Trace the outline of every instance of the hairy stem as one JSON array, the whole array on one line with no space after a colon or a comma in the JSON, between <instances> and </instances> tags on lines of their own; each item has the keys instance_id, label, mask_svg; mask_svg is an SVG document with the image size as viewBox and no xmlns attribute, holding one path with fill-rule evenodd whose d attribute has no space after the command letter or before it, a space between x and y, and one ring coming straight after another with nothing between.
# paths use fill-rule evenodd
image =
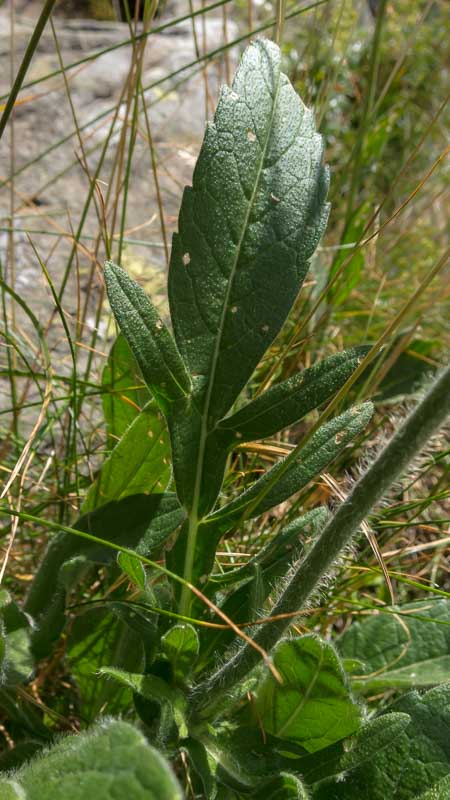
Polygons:
<instances>
[{"instance_id":1,"label":"hairy stem","mask_svg":"<svg viewBox=\"0 0 450 800\"><path fill-rule=\"evenodd\" d=\"M276 617L302 608L309 597L342 551L349 543L363 521L413 459L417 456L428 440L441 426L450 412L450 365L436 380L428 392L362 478L357 482L349 496L326 526L316 543L297 567L271 614ZM208 716L221 705L223 695L243 679L258 663L258 653L252 648L245 644L227 664L194 690L193 705L202 717ZM263 626L254 641L266 650L271 651L293 620L280 618Z\"/></svg>"}]
</instances>

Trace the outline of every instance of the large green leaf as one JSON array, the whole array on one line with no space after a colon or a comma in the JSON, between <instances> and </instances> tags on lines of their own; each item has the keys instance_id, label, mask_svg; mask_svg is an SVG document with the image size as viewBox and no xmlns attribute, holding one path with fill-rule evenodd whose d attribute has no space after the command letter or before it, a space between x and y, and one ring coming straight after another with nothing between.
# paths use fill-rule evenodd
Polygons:
<instances>
[{"instance_id":1,"label":"large green leaf","mask_svg":"<svg viewBox=\"0 0 450 800\"><path fill-rule=\"evenodd\" d=\"M117 321L139 365L146 383L163 409L168 410L173 401L187 394L190 389L190 381L184 365L171 336L156 310L150 302L142 288L120 267L107 261L104 272L109 301Z\"/></svg>"},{"instance_id":2,"label":"large green leaf","mask_svg":"<svg viewBox=\"0 0 450 800\"><path fill-rule=\"evenodd\" d=\"M358 670L354 685L361 691L373 693L387 688L404 689L415 687L428 687L450 680L450 599L430 599L388 609L390 613L379 613L353 623L338 641L338 648L343 657L356 659L362 663Z\"/></svg>"},{"instance_id":3,"label":"large green leaf","mask_svg":"<svg viewBox=\"0 0 450 800\"><path fill-rule=\"evenodd\" d=\"M185 190L180 213L178 234L174 236L169 278L169 294L171 313L177 344L197 382L198 392L204 399L204 413L209 423L224 416L249 378L258 362L280 329L296 297L311 257L327 222L328 208L324 201L328 186L328 174L322 163L323 142L315 130L312 113L304 106L282 70L279 47L268 41L258 40L245 51L231 89L223 87L213 123L208 126L194 174L192 187Z\"/></svg>"},{"instance_id":4,"label":"large green leaf","mask_svg":"<svg viewBox=\"0 0 450 800\"><path fill-rule=\"evenodd\" d=\"M323 403L341 387L356 368L370 347L355 347L331 357L276 385L242 408L235 414L226 418L219 424L219 428L227 430L234 435L234 440L251 441L268 437L297 422L308 413Z\"/></svg>"},{"instance_id":5,"label":"large green leaf","mask_svg":"<svg viewBox=\"0 0 450 800\"><path fill-rule=\"evenodd\" d=\"M273 661L282 678L282 684L278 683L270 672L256 691L254 706L257 717L264 730L276 737L297 743L310 752L314 752L351 735L359 728L361 720L361 710L351 697L343 668L332 646L314 635L307 635L298 639L282 641L276 648L273 655Z\"/></svg>"},{"instance_id":6,"label":"large green leaf","mask_svg":"<svg viewBox=\"0 0 450 800\"><path fill-rule=\"evenodd\" d=\"M85 733L66 737L48 751L27 764L17 772L14 778L24 792L15 796L23 800L85 800L91 798L97 800L116 800L121 797L131 800L182 800L182 793L174 774L165 760L156 750L148 745L143 735L129 724L121 721L107 720Z\"/></svg>"},{"instance_id":7,"label":"large green leaf","mask_svg":"<svg viewBox=\"0 0 450 800\"><path fill-rule=\"evenodd\" d=\"M134 419L101 467L100 472L90 487L82 507L83 514L93 510L111 501L118 500L133 494L160 492L165 490L170 480L170 448L166 424L154 401L146 405Z\"/></svg>"},{"instance_id":8,"label":"large green leaf","mask_svg":"<svg viewBox=\"0 0 450 800\"><path fill-rule=\"evenodd\" d=\"M122 437L125 431L151 398L149 391L143 382L137 363L124 336L120 334L116 339L112 347L106 364L102 374L102 403L109 439L108 443L110 446Z\"/></svg>"},{"instance_id":9,"label":"large green leaf","mask_svg":"<svg viewBox=\"0 0 450 800\"><path fill-rule=\"evenodd\" d=\"M450 683L429 691L421 697L416 691L403 696L389 710L409 714L411 722L388 748L376 752L371 760L367 760L361 767L348 771L336 778L319 783L314 793L314 800L385 800L390 797L399 800L418 800L421 795L442 783L450 774ZM442 798L449 796L442 793ZM440 797L436 790L435 796Z\"/></svg>"},{"instance_id":10,"label":"large green leaf","mask_svg":"<svg viewBox=\"0 0 450 800\"><path fill-rule=\"evenodd\" d=\"M282 71L279 47L268 41L260 40L253 43L245 52L231 89L226 87L222 90L213 123L208 126L193 178L193 185L184 192L179 218L178 234L174 235L169 275L169 301L176 342L192 376L195 406L191 406L192 413L200 415L200 424L191 428L191 440L177 433L175 421L173 441L182 440L186 445L177 458L182 463L176 475L178 490L188 505L198 505L200 489L211 493L203 508L210 509L212 501L211 489L201 478L209 462L206 451L207 439L216 424L229 410L265 352L281 328L295 300L307 270L308 263L323 232L328 214L325 198L328 187L328 174L322 163L322 139L316 132L312 114L303 104Z\"/></svg>"}]
</instances>

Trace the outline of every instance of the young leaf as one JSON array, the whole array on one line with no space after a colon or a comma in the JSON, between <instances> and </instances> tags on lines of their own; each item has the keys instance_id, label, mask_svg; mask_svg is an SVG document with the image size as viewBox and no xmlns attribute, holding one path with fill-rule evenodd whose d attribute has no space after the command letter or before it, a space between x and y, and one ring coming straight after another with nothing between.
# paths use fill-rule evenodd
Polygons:
<instances>
[{"instance_id":1,"label":"young leaf","mask_svg":"<svg viewBox=\"0 0 450 800\"><path fill-rule=\"evenodd\" d=\"M185 696L180 690L172 688L162 679L155 675L147 674L132 673L112 667L102 667L99 671L101 675L108 677L129 688L135 693L146 700L161 706L168 706L180 733L181 738L185 738L188 733L185 720L186 702Z\"/></svg>"},{"instance_id":2,"label":"young leaf","mask_svg":"<svg viewBox=\"0 0 450 800\"><path fill-rule=\"evenodd\" d=\"M107 362L102 374L102 403L110 445L115 443L121 438L125 431L151 399L149 392L143 381L136 361L124 336L120 333L111 348Z\"/></svg>"},{"instance_id":3,"label":"young leaf","mask_svg":"<svg viewBox=\"0 0 450 800\"><path fill-rule=\"evenodd\" d=\"M191 624L177 624L168 630L161 639L161 649L171 663L174 673L177 677L186 680L195 665L199 652L199 642L197 633Z\"/></svg>"},{"instance_id":4,"label":"young leaf","mask_svg":"<svg viewBox=\"0 0 450 800\"><path fill-rule=\"evenodd\" d=\"M176 342L193 378L196 424L191 426L191 438L178 434L179 413L174 420L173 442L181 438L186 445L174 458L184 466L175 472L180 499L197 514L203 491L209 491L209 498L202 503L202 514L211 509L215 496L204 477L207 441L217 423L229 410L283 324L301 287L311 257L324 230L328 215L327 203L328 173L322 165L322 139L315 131L312 113L304 106L281 69L281 54L276 44L260 39L246 49L232 87L223 88L213 123L208 126L191 187L185 190L179 217L178 233L174 236L169 275L169 301ZM216 497L221 482L214 481Z\"/></svg>"},{"instance_id":5,"label":"young leaf","mask_svg":"<svg viewBox=\"0 0 450 800\"><path fill-rule=\"evenodd\" d=\"M85 800L102 796L102 800L114 800L120 796L131 800L182 800L182 793L177 781L167 762L155 749L148 745L143 735L136 729L127 723L120 721L106 720L85 733L66 737L48 751L27 764L14 775L23 792L18 798L29 800Z\"/></svg>"},{"instance_id":6,"label":"young leaf","mask_svg":"<svg viewBox=\"0 0 450 800\"><path fill-rule=\"evenodd\" d=\"M313 635L307 635L298 639L280 642L274 652L273 661L282 678L282 684L277 683L272 674L268 674L256 691L254 706L257 717L264 730L276 737L298 743L309 752L314 752L351 735L360 727L361 711L350 696L344 671L332 646Z\"/></svg>"},{"instance_id":7,"label":"young leaf","mask_svg":"<svg viewBox=\"0 0 450 800\"><path fill-rule=\"evenodd\" d=\"M190 390L190 381L184 365L171 336L156 310L151 304L144 291L123 269L111 262L106 262L104 273L109 301L116 319L141 369L144 379L163 410L167 411L173 401L187 394Z\"/></svg>"},{"instance_id":8,"label":"young leaf","mask_svg":"<svg viewBox=\"0 0 450 800\"><path fill-rule=\"evenodd\" d=\"M92 511L112 501L120 500L129 495L164 491L169 483L171 477L170 466L170 443L165 422L154 401L151 401L134 419L101 467L98 475L90 487L82 507L83 514Z\"/></svg>"},{"instance_id":9,"label":"young leaf","mask_svg":"<svg viewBox=\"0 0 450 800\"><path fill-rule=\"evenodd\" d=\"M338 641L338 648L343 657L359 659L364 665L357 671L353 686L360 691L374 693L386 688L407 689L414 687L428 687L450 680L450 599L430 599L392 608L389 613L376 614L353 623Z\"/></svg>"},{"instance_id":10,"label":"young leaf","mask_svg":"<svg viewBox=\"0 0 450 800\"><path fill-rule=\"evenodd\" d=\"M415 800L450 775L450 739L448 735L450 723L450 683L431 690L421 697L417 692L407 693L388 710L410 715L411 722L389 747L377 752L372 759L365 762L362 766L345 773L332 780L327 780L318 784L314 792L314 800L385 800L392 797L396 800Z\"/></svg>"},{"instance_id":11,"label":"young leaf","mask_svg":"<svg viewBox=\"0 0 450 800\"><path fill-rule=\"evenodd\" d=\"M117 557L117 561L119 566L122 570L129 578L135 586L144 591L146 586L146 579L144 566L140 560L124 552L120 552Z\"/></svg>"},{"instance_id":12,"label":"young leaf","mask_svg":"<svg viewBox=\"0 0 450 800\"><path fill-rule=\"evenodd\" d=\"M222 420L218 427L234 434L234 440L250 441L268 437L297 422L308 413L323 403L337 391L351 375L370 348L366 347L355 347L333 356L274 386L256 399L242 408L235 414Z\"/></svg>"}]
</instances>

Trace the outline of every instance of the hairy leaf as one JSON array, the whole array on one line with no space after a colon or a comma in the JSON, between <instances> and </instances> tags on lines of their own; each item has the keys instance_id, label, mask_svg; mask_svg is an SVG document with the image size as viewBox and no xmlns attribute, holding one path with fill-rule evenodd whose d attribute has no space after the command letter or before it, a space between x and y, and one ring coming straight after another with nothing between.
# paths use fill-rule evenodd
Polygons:
<instances>
[{"instance_id":1,"label":"hairy leaf","mask_svg":"<svg viewBox=\"0 0 450 800\"><path fill-rule=\"evenodd\" d=\"M338 641L338 649L345 658L357 658L363 664L356 673L354 687L361 691L373 693L387 688L406 689L414 687L429 687L450 679L450 599L431 599L391 608L389 613L374 614L352 624Z\"/></svg>"},{"instance_id":2,"label":"hairy leaf","mask_svg":"<svg viewBox=\"0 0 450 800\"><path fill-rule=\"evenodd\" d=\"M286 773L283 773L271 779L266 783L261 785L251 796L255 798L259 798L263 797L267 800L309 800L309 794L300 779L294 775Z\"/></svg>"},{"instance_id":3,"label":"hairy leaf","mask_svg":"<svg viewBox=\"0 0 450 800\"><path fill-rule=\"evenodd\" d=\"M282 678L282 684L277 683L272 674L268 674L256 691L255 706L257 717L264 729L273 736L298 743L309 752L314 752L349 736L359 728L361 717L360 709L351 698L342 666L332 646L312 634L290 641L282 641L274 650L273 661Z\"/></svg>"},{"instance_id":4,"label":"hairy leaf","mask_svg":"<svg viewBox=\"0 0 450 800\"><path fill-rule=\"evenodd\" d=\"M354 407L322 426L301 451L298 457L275 484L255 506L251 513L251 517L257 516L284 501L303 488L327 466L366 427L373 413L373 404L365 403L360 406ZM232 527L234 521L238 519L244 514L247 507L254 503L265 488L276 476L283 464L282 460L266 473L238 498L211 515L204 522L205 529L209 531L218 529L223 532Z\"/></svg>"},{"instance_id":5,"label":"hairy leaf","mask_svg":"<svg viewBox=\"0 0 450 800\"><path fill-rule=\"evenodd\" d=\"M433 787L420 796L417 800L447 800L450 796L450 775L449 775L436 783Z\"/></svg>"},{"instance_id":6,"label":"hairy leaf","mask_svg":"<svg viewBox=\"0 0 450 800\"><path fill-rule=\"evenodd\" d=\"M25 800L85 800L92 797L101 800L115 800L119 797L125 797L129 800L182 800L181 790L173 773L166 761L155 749L149 746L141 733L129 724L121 721L106 720L86 733L66 737L44 754L39 756L16 773L15 779L24 791Z\"/></svg>"},{"instance_id":7,"label":"hairy leaf","mask_svg":"<svg viewBox=\"0 0 450 800\"><path fill-rule=\"evenodd\" d=\"M304 106L281 69L280 50L272 42L260 40L253 43L245 52L231 89L226 86L222 91L213 123L208 126L193 178L193 185L184 192L179 218L178 234L174 235L169 275L169 301L176 342L193 378L195 408L191 412L200 416L200 425L190 427L193 434L188 449L187 438L178 434L176 419L173 441L182 438L186 445L176 458L184 465L176 473L178 490L189 505L197 506L203 491L211 494L202 508L210 510L213 496L203 476L207 438L211 435L215 425L229 410L265 352L281 328L295 300L307 270L308 263L323 232L328 214L325 198L328 187L328 174L322 163L322 139L315 131L312 113ZM216 480L216 494L221 487Z\"/></svg>"},{"instance_id":8,"label":"hairy leaf","mask_svg":"<svg viewBox=\"0 0 450 800\"><path fill-rule=\"evenodd\" d=\"M361 359L370 348L366 347L355 347L331 357L276 385L242 408L235 414L222 420L218 427L234 434L234 441L238 440L249 441L268 437L297 422L308 413L326 401L342 386L358 365Z\"/></svg>"},{"instance_id":9,"label":"hairy leaf","mask_svg":"<svg viewBox=\"0 0 450 800\"><path fill-rule=\"evenodd\" d=\"M102 374L102 403L109 439L108 444L115 443L121 438L125 431L151 398L149 391L143 382L137 363L124 336L120 334L116 339L112 347L105 367Z\"/></svg>"},{"instance_id":10,"label":"hairy leaf","mask_svg":"<svg viewBox=\"0 0 450 800\"><path fill-rule=\"evenodd\" d=\"M103 464L97 477L90 487L82 507L82 512L86 513L113 501L120 500L130 495L164 491L169 483L171 475L170 468L170 447L166 424L154 401L152 401L136 416L124 433L122 437Z\"/></svg>"},{"instance_id":11,"label":"hairy leaf","mask_svg":"<svg viewBox=\"0 0 450 800\"><path fill-rule=\"evenodd\" d=\"M214 574L210 579L221 586L225 584L236 583L252 577L253 568L256 564L264 570L268 569L282 559L286 564L292 557L292 553L298 553L304 539L315 535L326 522L328 515L327 508L319 507L308 512L284 527L276 534L272 536L266 544L260 548L254 557L241 567Z\"/></svg>"},{"instance_id":12,"label":"hairy leaf","mask_svg":"<svg viewBox=\"0 0 450 800\"><path fill-rule=\"evenodd\" d=\"M173 401L187 394L190 389L190 381L183 362L171 336L156 310L150 302L142 288L120 267L107 261L104 271L106 286L111 307L122 332L125 337L142 372L144 379L163 410L167 410Z\"/></svg>"},{"instance_id":13,"label":"hairy leaf","mask_svg":"<svg viewBox=\"0 0 450 800\"><path fill-rule=\"evenodd\" d=\"M35 666L31 648L31 620L5 592L3 596L4 603L0 607L0 685L7 686L14 686L18 684L27 682L31 677Z\"/></svg>"},{"instance_id":14,"label":"hairy leaf","mask_svg":"<svg viewBox=\"0 0 450 800\"><path fill-rule=\"evenodd\" d=\"M314 800L385 800L392 797L396 800L415 800L450 776L450 683L428 691L423 697L414 691L405 695L388 710L409 714L411 721L389 747L377 752L376 757L365 762L362 766L347 772L337 779L321 782L314 793Z\"/></svg>"}]
</instances>

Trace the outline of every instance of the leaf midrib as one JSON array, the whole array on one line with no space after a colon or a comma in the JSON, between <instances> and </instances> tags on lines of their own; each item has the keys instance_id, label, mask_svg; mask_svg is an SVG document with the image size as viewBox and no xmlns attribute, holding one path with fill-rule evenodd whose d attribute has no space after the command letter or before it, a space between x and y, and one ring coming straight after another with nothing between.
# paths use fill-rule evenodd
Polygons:
<instances>
[{"instance_id":1,"label":"leaf midrib","mask_svg":"<svg viewBox=\"0 0 450 800\"><path fill-rule=\"evenodd\" d=\"M275 112L278 100L281 78L281 63L279 63L277 82L272 105L271 115L267 131L267 135L262 152L254 187L246 212L239 241L236 248L236 253L230 273L219 326L216 337L208 383L203 407L201 427L192 508L189 517L189 526L183 577L187 581L191 580L198 524L198 510L203 471L206 442L209 433L208 424L209 411L219 357L220 347L222 339L229 299L232 290L235 274L240 260L242 247L245 239L251 213L253 209L260 183L262 173L272 135ZM188 601L190 591L188 587L183 585L180 606L182 612L187 611L189 606Z\"/></svg>"}]
</instances>

